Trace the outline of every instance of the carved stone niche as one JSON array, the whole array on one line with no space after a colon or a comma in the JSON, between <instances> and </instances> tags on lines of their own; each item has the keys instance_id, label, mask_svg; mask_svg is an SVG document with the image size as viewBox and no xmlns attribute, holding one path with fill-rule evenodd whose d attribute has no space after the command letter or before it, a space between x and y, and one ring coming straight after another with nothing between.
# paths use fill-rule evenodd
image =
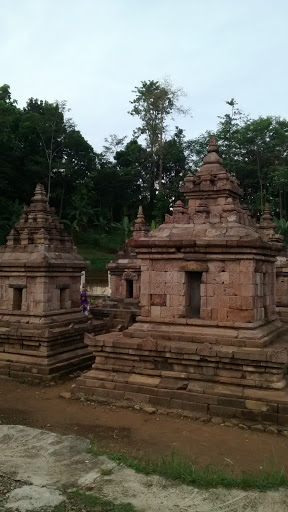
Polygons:
<instances>
[{"instance_id":1,"label":"carved stone niche","mask_svg":"<svg viewBox=\"0 0 288 512\"><path fill-rule=\"evenodd\" d=\"M129 271L127 271L123 273L122 279L125 280L131 280L135 281L138 280L138 275L136 273Z\"/></svg>"}]
</instances>

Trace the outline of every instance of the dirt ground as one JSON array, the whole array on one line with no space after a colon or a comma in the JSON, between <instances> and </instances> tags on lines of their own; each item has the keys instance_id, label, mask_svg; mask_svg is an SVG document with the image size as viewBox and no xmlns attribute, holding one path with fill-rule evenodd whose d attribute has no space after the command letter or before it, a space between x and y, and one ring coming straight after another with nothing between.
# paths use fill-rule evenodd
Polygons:
<instances>
[{"instance_id":1,"label":"dirt ground","mask_svg":"<svg viewBox=\"0 0 288 512\"><path fill-rule=\"evenodd\" d=\"M151 415L138 410L126 409L74 400L66 400L59 397L60 392L71 390L72 381L46 388L31 386L0 378L0 420L2 424L11 424L28 426L65 434L72 434L95 439L102 447L135 456L145 456L149 458L164 454L169 454L173 448L194 460L199 466L208 464L226 466L237 472L244 470L248 471L270 466L284 467L288 474L288 439L283 436L247 431L236 428L201 423L196 421L155 414Z\"/></svg>"},{"instance_id":2,"label":"dirt ground","mask_svg":"<svg viewBox=\"0 0 288 512\"><path fill-rule=\"evenodd\" d=\"M288 512L288 489L281 489L274 491L262 492L253 490L245 491L238 489L199 489L192 486L180 485L154 475L144 475L108 459L104 456L96 457L88 453L89 440L76 436L63 436L56 433L19 425L0 425L0 456L1 460L0 477L4 476L3 494L0 493L0 509L23 512L44 510L48 512L96 511L94 506L88 506L87 497L95 496L106 499L111 503L120 505L117 510L132 510L123 503L133 505L133 510L141 512L217 512ZM72 509L69 493L72 489L84 492L85 499L75 501ZM99 511L116 510L113 505L95 507ZM54 508L60 503L60 508Z\"/></svg>"}]
</instances>

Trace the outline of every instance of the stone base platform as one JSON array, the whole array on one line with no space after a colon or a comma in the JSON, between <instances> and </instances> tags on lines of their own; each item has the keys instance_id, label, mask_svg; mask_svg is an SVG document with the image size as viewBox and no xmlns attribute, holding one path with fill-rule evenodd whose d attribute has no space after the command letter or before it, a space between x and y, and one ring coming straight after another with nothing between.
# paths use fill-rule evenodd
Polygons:
<instances>
[{"instance_id":1,"label":"stone base platform","mask_svg":"<svg viewBox=\"0 0 288 512\"><path fill-rule=\"evenodd\" d=\"M214 345L218 345L253 348L259 348L267 346L285 332L288 332L288 327L279 320L276 316L265 323L261 321L252 323L235 322L225 323L183 318L174 319L170 322L151 319L152 320L139 316L135 324L122 334L128 338L135 337L145 338L150 335L157 340L162 339L169 339L173 341L181 341L199 343L208 343Z\"/></svg>"},{"instance_id":2,"label":"stone base platform","mask_svg":"<svg viewBox=\"0 0 288 512\"><path fill-rule=\"evenodd\" d=\"M288 306L278 306L276 311L281 321L285 323L288 323Z\"/></svg>"},{"instance_id":3,"label":"stone base platform","mask_svg":"<svg viewBox=\"0 0 288 512\"><path fill-rule=\"evenodd\" d=\"M288 390L284 389L287 383L286 378L288 336L284 334L279 340L262 349L223 345L154 339L146 334L146 338L128 338L127 334L135 325L123 333L111 333L94 337L86 333L85 340L96 357L92 370L77 379L73 393L96 398L119 400L127 399L137 403L148 403L155 407L178 409L200 412L211 416L234 417L246 420L264 421L288 426Z\"/></svg>"},{"instance_id":4,"label":"stone base platform","mask_svg":"<svg viewBox=\"0 0 288 512\"><path fill-rule=\"evenodd\" d=\"M84 341L84 335L87 330L97 335L107 331L106 323L102 321L87 323L87 318L85 322L73 323L69 326L56 324L53 328L47 325L34 324L20 325L8 328L0 325L0 376L32 383L45 382L59 378L77 371L82 371L92 366L94 358Z\"/></svg>"}]
</instances>

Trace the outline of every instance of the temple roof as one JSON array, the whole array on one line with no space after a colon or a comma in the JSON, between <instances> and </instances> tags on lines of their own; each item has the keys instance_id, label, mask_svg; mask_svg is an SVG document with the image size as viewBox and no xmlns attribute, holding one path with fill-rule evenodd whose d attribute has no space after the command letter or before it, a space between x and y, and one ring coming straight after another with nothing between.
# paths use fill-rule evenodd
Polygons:
<instances>
[{"instance_id":1,"label":"temple roof","mask_svg":"<svg viewBox=\"0 0 288 512\"><path fill-rule=\"evenodd\" d=\"M195 174L189 174L184 180L184 185L180 188L186 198L190 198L194 197L199 198L199 196L204 195L206 199L211 201L219 196L230 197L238 200L243 196L243 192L239 185L238 180L227 171L222 165L222 159L219 155L219 151L216 139L217 138L213 135L211 135L207 150L207 154L203 159L203 165L197 170Z\"/></svg>"},{"instance_id":2,"label":"temple roof","mask_svg":"<svg viewBox=\"0 0 288 512\"><path fill-rule=\"evenodd\" d=\"M88 266L84 260L77 252L73 242L72 238L65 233L63 227L56 216L54 209L49 206L46 194L43 185L37 184L30 206L24 208L24 212L21 216L19 221L11 231L7 238L7 242L6 246L0 248L0 266L1 270L9 271L9 268L16 268L21 272L29 271L37 273L48 270L63 271L78 272L83 270Z\"/></svg>"},{"instance_id":3,"label":"temple roof","mask_svg":"<svg viewBox=\"0 0 288 512\"><path fill-rule=\"evenodd\" d=\"M210 247L214 244L219 247L228 245L236 247L240 245L257 247L261 246L278 251L282 249L283 237L276 234L269 207L266 207L259 226L252 217L247 206L240 203L243 193L236 178L230 174L222 165L222 160L219 154L216 138L213 134L210 139L206 155L203 159L203 164L194 175L188 175L185 179L181 190L188 203L186 207L180 200L175 203L172 214L165 216L165 223L138 240L132 240L131 245L141 247L158 245L163 247L166 242L169 247L174 244L179 246L198 245Z\"/></svg>"},{"instance_id":4,"label":"temple roof","mask_svg":"<svg viewBox=\"0 0 288 512\"><path fill-rule=\"evenodd\" d=\"M45 251L70 252L75 252L76 250L73 242L70 236L65 233L63 226L59 221L55 214L55 210L49 206L46 194L43 185L37 184L34 195L29 206L24 207L24 212L21 216L19 221L11 231L7 238L7 247L11 248L33 246L45 246Z\"/></svg>"}]
</instances>

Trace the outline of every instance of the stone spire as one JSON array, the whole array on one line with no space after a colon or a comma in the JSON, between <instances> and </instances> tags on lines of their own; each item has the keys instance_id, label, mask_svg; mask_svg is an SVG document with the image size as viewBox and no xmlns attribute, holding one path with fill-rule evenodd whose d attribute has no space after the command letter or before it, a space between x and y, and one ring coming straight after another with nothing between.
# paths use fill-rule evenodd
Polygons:
<instances>
[{"instance_id":1,"label":"stone spire","mask_svg":"<svg viewBox=\"0 0 288 512\"><path fill-rule=\"evenodd\" d=\"M207 151L208 153L215 152L215 153L219 154L219 150L217 142L216 137L215 135L210 135L209 143L208 146Z\"/></svg>"},{"instance_id":2,"label":"stone spire","mask_svg":"<svg viewBox=\"0 0 288 512\"><path fill-rule=\"evenodd\" d=\"M194 175L188 175L184 181L184 186L181 187L181 191L188 200L188 207L190 215L194 215L198 206L200 202L204 199L209 208L211 215L222 215L222 205L226 203L227 199L231 198L237 211L240 207L240 199L243 195L243 191L240 189L238 181L235 177L230 175L228 171L222 166L222 159L219 155L218 147L215 135L210 136L206 157L204 156L202 165Z\"/></svg>"},{"instance_id":3,"label":"stone spire","mask_svg":"<svg viewBox=\"0 0 288 512\"><path fill-rule=\"evenodd\" d=\"M48 201L44 187L42 184L37 184L35 190L34 195L32 198L31 202L31 206L35 204L41 204L43 209L45 210L45 206L47 205Z\"/></svg>"},{"instance_id":4,"label":"stone spire","mask_svg":"<svg viewBox=\"0 0 288 512\"><path fill-rule=\"evenodd\" d=\"M284 237L276 233L276 225L273 221L273 218L271 212L271 208L269 203L265 203L264 211L262 215L260 220L260 224L258 225L258 229L265 238L271 241L279 243L283 243Z\"/></svg>"},{"instance_id":5,"label":"stone spire","mask_svg":"<svg viewBox=\"0 0 288 512\"><path fill-rule=\"evenodd\" d=\"M193 218L193 222L196 224L200 224L206 222L209 218L210 213L210 209L206 201L203 196L196 207L195 213Z\"/></svg>"},{"instance_id":6,"label":"stone spire","mask_svg":"<svg viewBox=\"0 0 288 512\"><path fill-rule=\"evenodd\" d=\"M144 237L148 234L149 230L148 226L146 224L142 206L139 206L137 217L134 224L134 227L132 228L133 234L132 238L137 239Z\"/></svg>"},{"instance_id":7,"label":"stone spire","mask_svg":"<svg viewBox=\"0 0 288 512\"><path fill-rule=\"evenodd\" d=\"M209 166L209 171L213 170L211 169L218 170L222 169L220 170L227 172L224 168L221 168L222 160L222 159L219 155L219 150L215 135L211 135L210 137L208 146L207 151L208 154L203 158L203 164L200 169L203 172L207 172L208 168L207 166ZM211 165L216 167L210 167Z\"/></svg>"},{"instance_id":8,"label":"stone spire","mask_svg":"<svg viewBox=\"0 0 288 512\"><path fill-rule=\"evenodd\" d=\"M261 217L260 222L260 226L264 227L271 227L275 228L276 225L275 224L272 217L270 204L268 203L266 203L264 209L264 211Z\"/></svg>"},{"instance_id":9,"label":"stone spire","mask_svg":"<svg viewBox=\"0 0 288 512\"><path fill-rule=\"evenodd\" d=\"M41 183L37 185L29 207L24 207L24 212L21 216L18 224L11 231L7 238L7 246L12 247L31 245L41 246L45 246L45 250L58 251L75 251L74 245L72 240L64 231L63 227L54 213L54 209L49 206L44 187Z\"/></svg>"},{"instance_id":10,"label":"stone spire","mask_svg":"<svg viewBox=\"0 0 288 512\"><path fill-rule=\"evenodd\" d=\"M181 200L178 200L174 205L172 215L166 214L165 215L165 223L170 224L186 224L190 222L190 219L189 214L187 209Z\"/></svg>"}]
</instances>

